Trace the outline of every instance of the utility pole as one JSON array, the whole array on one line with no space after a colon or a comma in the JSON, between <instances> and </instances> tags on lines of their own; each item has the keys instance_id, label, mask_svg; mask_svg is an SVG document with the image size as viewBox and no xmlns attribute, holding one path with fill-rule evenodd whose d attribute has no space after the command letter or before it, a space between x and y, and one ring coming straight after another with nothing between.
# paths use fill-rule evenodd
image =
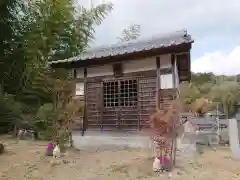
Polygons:
<instances>
[{"instance_id":1,"label":"utility pole","mask_svg":"<svg viewBox=\"0 0 240 180\"><path fill-rule=\"evenodd\" d=\"M89 0L89 9L92 9L93 7L93 0Z\"/></svg>"},{"instance_id":2,"label":"utility pole","mask_svg":"<svg viewBox=\"0 0 240 180\"><path fill-rule=\"evenodd\" d=\"M89 0L89 9L92 9L94 6L93 0ZM104 4L106 2L103 0L99 0L98 3L98 5ZM95 2L95 4L96 4L96 3Z\"/></svg>"},{"instance_id":3,"label":"utility pole","mask_svg":"<svg viewBox=\"0 0 240 180\"><path fill-rule=\"evenodd\" d=\"M217 103L216 117L217 123L217 131L218 141L218 145L220 142L220 125L219 112L219 103Z\"/></svg>"},{"instance_id":4,"label":"utility pole","mask_svg":"<svg viewBox=\"0 0 240 180\"><path fill-rule=\"evenodd\" d=\"M218 145L220 142L220 126L219 113L219 102L217 102L217 108L216 106L217 110L216 108L217 113L216 111L217 115L216 119L217 121L217 135ZM220 83L222 82L219 82L219 79L217 77L217 84Z\"/></svg>"}]
</instances>

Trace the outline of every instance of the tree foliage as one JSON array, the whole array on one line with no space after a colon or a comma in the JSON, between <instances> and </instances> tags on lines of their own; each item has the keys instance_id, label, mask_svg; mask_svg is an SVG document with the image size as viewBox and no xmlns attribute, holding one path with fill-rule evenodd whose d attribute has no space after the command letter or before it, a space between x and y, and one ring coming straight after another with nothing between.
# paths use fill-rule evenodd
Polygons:
<instances>
[{"instance_id":1,"label":"tree foliage","mask_svg":"<svg viewBox=\"0 0 240 180\"><path fill-rule=\"evenodd\" d=\"M121 41L120 42L130 41L131 40L135 40L139 38L141 34L141 26L138 24L133 24L131 25L127 28L122 31L122 33L121 37L119 37L117 38Z\"/></svg>"},{"instance_id":2,"label":"tree foliage","mask_svg":"<svg viewBox=\"0 0 240 180\"><path fill-rule=\"evenodd\" d=\"M219 110L223 112L227 117L231 117L233 116L235 112L235 108L234 106L240 102L240 84L237 80L237 76L217 76L211 73L206 73L200 74L192 74L192 80L190 84L188 83L182 84L180 85L181 95L182 98L186 104L190 104L196 100L197 99L203 97L205 97L212 101L208 106L205 106L204 110L205 112L211 110L216 110L218 104L218 106Z\"/></svg>"},{"instance_id":3,"label":"tree foliage","mask_svg":"<svg viewBox=\"0 0 240 180\"><path fill-rule=\"evenodd\" d=\"M100 25L106 16L113 8L113 4L102 4L91 9L87 9L81 6L77 8L74 4L73 0L37 0L33 1L13 0L4 0L0 2L0 26L1 30L0 39L0 64L0 85L2 89L0 96L1 107L0 124L4 122L3 130L14 124L18 118L20 122L25 120L30 121L38 125L44 123L48 126L54 127L58 119L63 119L55 115L65 114L66 119L71 119L69 114L75 115L73 110L69 110L70 105L66 106L72 101L68 99L73 97L69 95L64 98L59 98L59 92L66 92L66 82L71 82L72 75L70 71L61 69L53 70L48 67L48 62L54 60L67 58L78 55L84 51L88 46L89 42L94 39L95 26ZM67 93L74 90L67 87ZM8 105L13 102L13 105Z\"/></svg>"}]
</instances>

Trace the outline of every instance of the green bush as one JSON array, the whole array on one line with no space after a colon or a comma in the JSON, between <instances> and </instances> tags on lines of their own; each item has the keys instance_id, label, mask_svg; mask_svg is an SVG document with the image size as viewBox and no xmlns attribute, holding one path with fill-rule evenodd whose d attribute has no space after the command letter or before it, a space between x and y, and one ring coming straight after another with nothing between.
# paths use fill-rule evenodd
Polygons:
<instances>
[{"instance_id":1,"label":"green bush","mask_svg":"<svg viewBox=\"0 0 240 180\"><path fill-rule=\"evenodd\" d=\"M6 133L11 130L13 129L14 125L19 124L22 120L22 115L21 117L22 112L21 107L21 103L18 102L14 100L14 96L8 94L4 94L0 92L0 133Z\"/></svg>"}]
</instances>

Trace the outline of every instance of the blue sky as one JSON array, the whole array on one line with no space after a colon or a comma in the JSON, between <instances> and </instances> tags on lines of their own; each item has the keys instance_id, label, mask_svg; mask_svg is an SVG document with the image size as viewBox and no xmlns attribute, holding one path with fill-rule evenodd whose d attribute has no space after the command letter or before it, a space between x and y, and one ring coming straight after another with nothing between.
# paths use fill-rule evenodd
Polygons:
<instances>
[{"instance_id":1,"label":"blue sky","mask_svg":"<svg viewBox=\"0 0 240 180\"><path fill-rule=\"evenodd\" d=\"M240 73L240 0L92 0L94 5L95 4L107 2L112 2L114 5L114 10L96 30L96 36L95 45L110 44L118 42L116 37L121 36L121 31L126 28L131 24L141 24L141 36L145 37L163 33L185 29L190 33L195 41L192 50L192 71L197 72L206 72L210 71L219 74L235 74ZM89 0L78 0L78 2L85 5L89 5Z\"/></svg>"}]
</instances>

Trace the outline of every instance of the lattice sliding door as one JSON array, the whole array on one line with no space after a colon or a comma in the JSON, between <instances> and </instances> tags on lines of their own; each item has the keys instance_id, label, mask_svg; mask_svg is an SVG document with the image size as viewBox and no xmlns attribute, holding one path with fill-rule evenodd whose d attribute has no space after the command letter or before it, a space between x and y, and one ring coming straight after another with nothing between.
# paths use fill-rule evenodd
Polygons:
<instances>
[{"instance_id":1,"label":"lattice sliding door","mask_svg":"<svg viewBox=\"0 0 240 180\"><path fill-rule=\"evenodd\" d=\"M101 126L101 83L88 83L87 86L87 92L86 90L87 96L87 122L86 126L92 128L100 128Z\"/></svg>"}]
</instances>

